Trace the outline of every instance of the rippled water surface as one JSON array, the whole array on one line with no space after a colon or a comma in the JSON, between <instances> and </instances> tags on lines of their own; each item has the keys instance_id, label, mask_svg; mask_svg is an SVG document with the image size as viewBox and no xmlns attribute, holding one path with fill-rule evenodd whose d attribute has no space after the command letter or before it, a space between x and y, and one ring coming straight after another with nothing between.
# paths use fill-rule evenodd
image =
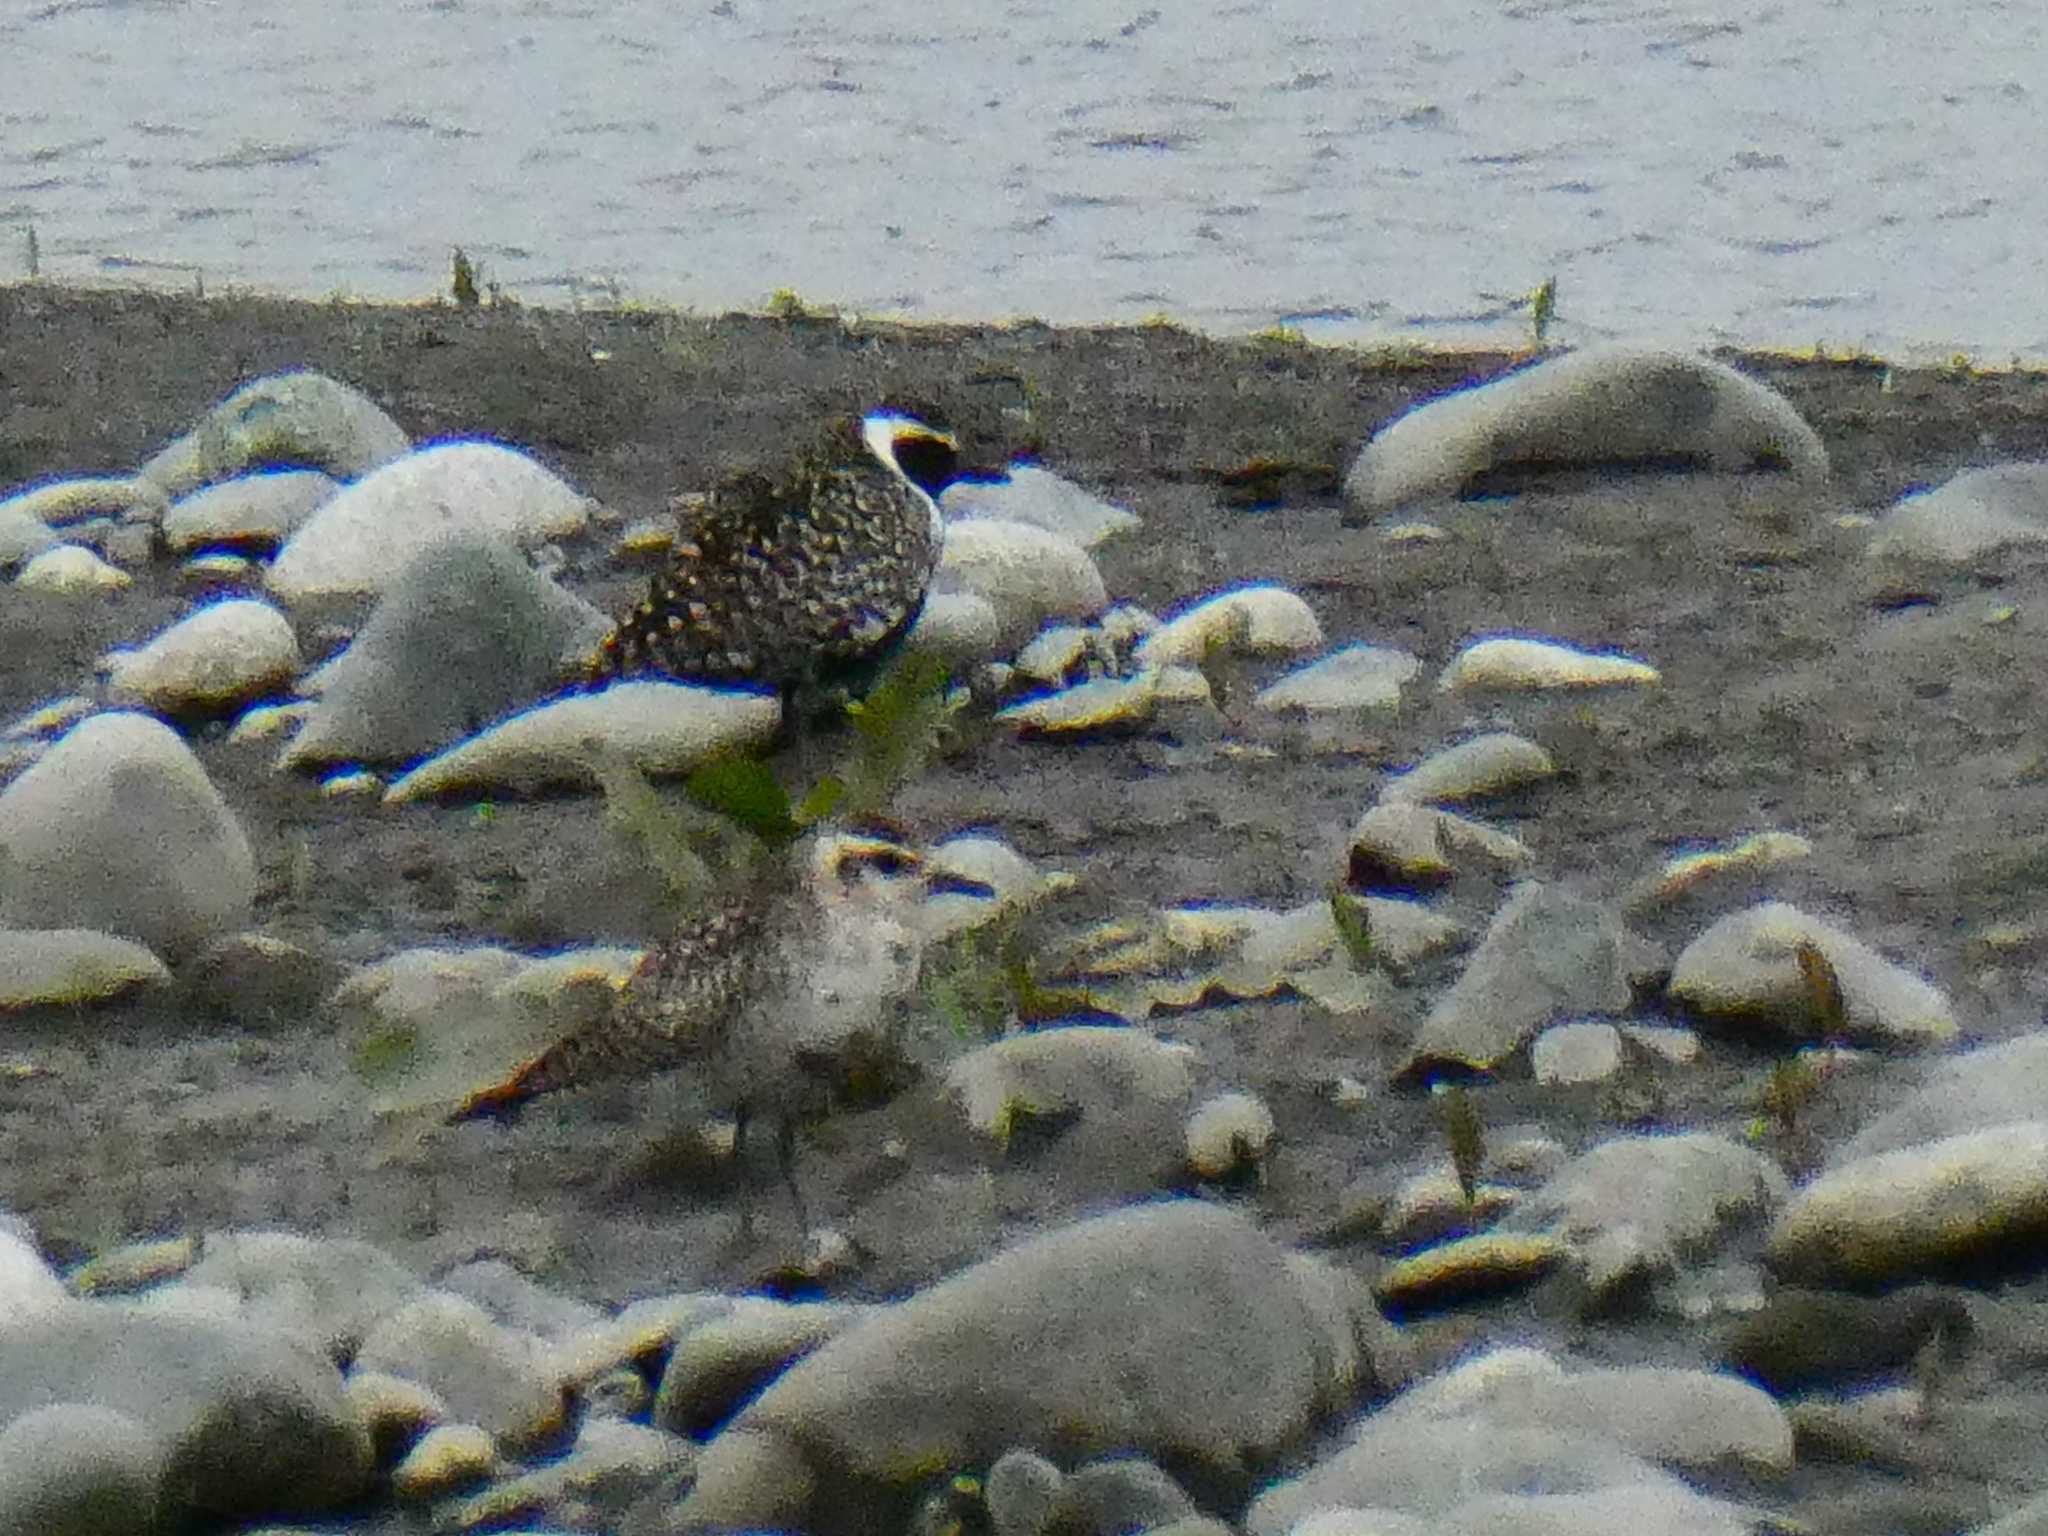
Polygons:
<instances>
[{"instance_id":1,"label":"rippled water surface","mask_svg":"<svg viewBox=\"0 0 2048 1536\"><path fill-rule=\"evenodd\" d=\"M1555 272L1561 339L1654 333L1771 344L2048 356L2048 9L2034 0L1798 0L1670 6L1633 0L1445 0L1435 5L1011 0L782 4L759 0L279 0L10 0L0 18L0 279L25 271L32 225L44 275L412 298L442 289L458 242L511 292L536 303L613 297L715 308L758 305L778 287L864 311L1065 322L1167 315L1211 331L1296 323L1317 335L1506 339L1526 332L1519 296Z\"/></svg>"}]
</instances>

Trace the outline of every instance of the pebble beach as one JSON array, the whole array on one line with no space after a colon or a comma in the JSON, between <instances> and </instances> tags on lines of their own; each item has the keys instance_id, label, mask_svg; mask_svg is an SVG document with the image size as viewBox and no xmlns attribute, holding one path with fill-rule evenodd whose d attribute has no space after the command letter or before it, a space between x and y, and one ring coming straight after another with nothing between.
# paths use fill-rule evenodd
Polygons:
<instances>
[{"instance_id":1,"label":"pebble beach","mask_svg":"<svg viewBox=\"0 0 2048 1536\"><path fill-rule=\"evenodd\" d=\"M771 315L209 298L20 284L0 289L0 1531L304 1532L792 1530L1304 1536L1437 1532L2048 1530L2047 908L2048 374L1842 356L1599 348L1545 355L1317 346L1286 330L1223 341L1172 327L890 325L790 302ZM928 401L962 441L938 583L906 645L947 679L929 739L861 814L822 815L793 845L825 965L787 1023L833 1093L795 1129L794 1200L688 1069L566 1089L507 1119L448 1125L448 1111L602 1007L678 915L657 839L704 763L758 757L793 803L860 752L859 716L654 680L577 691L569 679L667 552L678 508L732 470L777 463L822 415Z\"/></svg>"}]
</instances>

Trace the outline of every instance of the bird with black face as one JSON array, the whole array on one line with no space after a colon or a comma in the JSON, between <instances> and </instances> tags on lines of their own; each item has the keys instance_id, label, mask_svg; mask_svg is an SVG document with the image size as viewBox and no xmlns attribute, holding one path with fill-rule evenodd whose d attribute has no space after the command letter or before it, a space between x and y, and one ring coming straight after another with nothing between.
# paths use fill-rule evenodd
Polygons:
<instances>
[{"instance_id":1,"label":"bird with black face","mask_svg":"<svg viewBox=\"0 0 2048 1536\"><path fill-rule=\"evenodd\" d=\"M836 417L778 480L750 471L722 480L681 530L671 558L652 580L649 595L604 639L592 667L595 680L656 674L694 681L790 688L834 678L886 655L919 614L942 551L943 525L934 497L959 471L959 444L952 434L896 409L882 409L861 417Z\"/></svg>"}]
</instances>

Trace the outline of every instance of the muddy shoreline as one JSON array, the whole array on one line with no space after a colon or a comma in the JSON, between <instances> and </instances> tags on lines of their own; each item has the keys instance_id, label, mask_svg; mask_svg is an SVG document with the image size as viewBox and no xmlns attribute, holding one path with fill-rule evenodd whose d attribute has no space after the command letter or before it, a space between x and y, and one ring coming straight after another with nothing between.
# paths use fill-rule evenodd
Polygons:
<instances>
[{"instance_id":1,"label":"muddy shoreline","mask_svg":"<svg viewBox=\"0 0 2048 1536\"><path fill-rule=\"evenodd\" d=\"M1815 844L1807 862L1648 913L1638 931L1671 955L1715 917L1768 893L1826 916L1943 989L1975 1041L2037 1028L2048 997L2048 705L2038 659L2048 627L2048 577L2018 557L1905 609L1872 604L1860 579L1861 518L1973 464L2048 457L2048 377L1751 355L1729 359L1782 392L1823 437L1835 474L1819 491L1760 476L1572 474L1416 508L1449 537L1401 545L1343 516L1336 479L1364 436L1416 399L1498 371L1507 358L1376 353L1155 329L905 328L824 319L370 306L27 287L0 288L0 488L61 474L126 473L237 384L286 367L314 367L363 389L417 439L485 435L528 450L629 522L786 442L821 412L895 396L939 402L988 464L1022 450L1143 517L1144 531L1098 552L1110 596L1166 612L1232 581L1280 581L1315 607L1329 639L1405 646L1425 664L1407 706L1335 748L1231 698L1213 729L1050 744L989 732L902 795L897 816L921 840L979 827L1081 880L1073 923L1158 904L1310 901L1343 871L1347 832L1387 774L1476 729L1516 729L1558 757L1564 778L1487 811L1536 850L1542 876L1616 898L1672 851L1781 827ZM310 982L243 996L232 981L103 1007L0 1018L0 1206L26 1219L60 1263L154 1234L266 1225L370 1239L426 1271L489 1253L590 1301L756 1281L791 1254L793 1230L742 1231L730 1174L704 1173L663 1129L660 1084L577 1095L520 1123L397 1142L371 1122L348 1050ZM645 942L633 912L585 910L576 876L597 838L594 796L388 809L330 803L204 723L191 737L248 830L264 878L256 925L319 956L322 980L414 944ZM1146 1139L1098 1125L1005 1158L977 1145L930 1083L806 1137L799 1164L814 1220L847 1231L865 1258L834 1294L888 1297L950 1272L1014 1236L1173 1184ZM1286 1240L1325 1236L1353 1181L1407 1169L1440 1134L1426 1097L1382 1086L1455 961L1417 975L1383 1014L1337 1018L1292 998L1193 1009L1153 1024L1200 1051L1200 1091L1256 1091L1278 1120L1279 1144L1263 1183L1232 1194ZM1628 1124L1746 1133L1776 1047L1710 1035L1698 1063L1661 1074L1652 1108L1515 1077L1477 1089L1489 1127L1539 1126L1574 1151ZM116 600L78 605L0 588L0 719L89 685L95 656L158 631L191 602L164 560ZM1470 701L1429 682L1462 643L1504 629L1628 651L1664 672L1656 691ZM1606 1358L1699 1363L1699 1343L1665 1323L1593 1331L1517 1300L1425 1322L1447 1349L1474 1337L1545 1338ZM1820 1152L1918 1079L1922 1063L1899 1055L1829 1080L1802 1127ZM565 582L600 604L617 604L643 580L594 538L566 547ZM1502 886L1463 878L1439 903L1477 934ZM1365 1108L1334 1103L1328 1085L1348 1076L1379 1089ZM1992 590L2019 618L1989 627L1971 609ZM1369 1242L1331 1250L1369 1274L1382 1259ZM1631 1016L1681 1024L1648 999Z\"/></svg>"}]
</instances>

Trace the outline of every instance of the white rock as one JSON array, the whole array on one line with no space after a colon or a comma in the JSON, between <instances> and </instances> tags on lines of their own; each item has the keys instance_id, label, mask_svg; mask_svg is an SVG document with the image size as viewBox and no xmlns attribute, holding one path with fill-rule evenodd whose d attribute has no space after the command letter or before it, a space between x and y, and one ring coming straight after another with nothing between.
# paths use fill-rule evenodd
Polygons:
<instances>
[{"instance_id":1,"label":"white rock","mask_svg":"<svg viewBox=\"0 0 2048 1536\"><path fill-rule=\"evenodd\" d=\"M1387 804L1453 802L1505 794L1555 776L1557 770L1548 753L1535 744L1510 733L1488 733L1431 755L1409 772L1388 782L1382 797Z\"/></svg>"},{"instance_id":2,"label":"white rock","mask_svg":"<svg viewBox=\"0 0 2048 1536\"><path fill-rule=\"evenodd\" d=\"M1420 672L1420 661L1409 653L1395 648L1356 644L1341 648L1284 676L1255 695L1254 706L1269 711L1389 710L1398 708L1402 688Z\"/></svg>"},{"instance_id":3,"label":"white rock","mask_svg":"<svg viewBox=\"0 0 2048 1536\"><path fill-rule=\"evenodd\" d=\"M1253 655L1296 654L1319 648L1324 642L1323 631L1311 607L1295 593L1272 584L1253 584L1222 592L1195 604L1145 637L1136 648L1135 661L1139 667L1172 664L1197 664L1216 651Z\"/></svg>"},{"instance_id":4,"label":"white rock","mask_svg":"<svg viewBox=\"0 0 2048 1536\"><path fill-rule=\"evenodd\" d=\"M1091 630L1073 625L1056 625L1045 629L1016 654L1014 665L1017 674L1040 684L1057 685L1083 660L1090 650Z\"/></svg>"},{"instance_id":5,"label":"white rock","mask_svg":"<svg viewBox=\"0 0 2048 1536\"><path fill-rule=\"evenodd\" d=\"M1827 1025L1814 1011L1813 998L1795 952L1800 943L1810 944L1823 955L1838 980L1846 1025L1853 1039L1909 1045L1939 1044L1954 1039L1959 1029L1949 1002L1929 983L1889 961L1847 933L1782 902L1766 902L1722 918L1694 940L1677 958L1666 990L1670 998L1704 1017L1755 1020L1787 1031L1797 1038L1815 1038Z\"/></svg>"},{"instance_id":6,"label":"white rock","mask_svg":"<svg viewBox=\"0 0 2048 1536\"><path fill-rule=\"evenodd\" d=\"M266 742L296 730L302 726L315 707L312 701L300 700L282 704L257 706L242 712L226 738L231 745L242 745Z\"/></svg>"},{"instance_id":7,"label":"white rock","mask_svg":"<svg viewBox=\"0 0 2048 1536\"><path fill-rule=\"evenodd\" d=\"M42 738L58 736L95 712L98 706L92 698L82 694L74 694L60 697L27 713L0 731L0 738Z\"/></svg>"},{"instance_id":8,"label":"white rock","mask_svg":"<svg viewBox=\"0 0 2048 1536\"><path fill-rule=\"evenodd\" d=\"M941 657L957 667L968 667L998 655L1004 641L1003 629L996 607L978 592L931 592L901 643L907 651Z\"/></svg>"},{"instance_id":9,"label":"white rock","mask_svg":"<svg viewBox=\"0 0 2048 1536\"><path fill-rule=\"evenodd\" d=\"M1397 800L1367 809L1351 832L1350 847L1352 879L1359 884L1429 885L1453 878L1458 868L1454 855L1473 855L1503 868L1520 868L1533 860L1529 849L1520 840L1475 821L1430 807Z\"/></svg>"},{"instance_id":10,"label":"white rock","mask_svg":"<svg viewBox=\"0 0 2048 1536\"><path fill-rule=\"evenodd\" d=\"M241 598L206 605L138 648L112 651L101 659L114 702L149 707L167 713L228 707L269 692L293 679L303 664L294 632L284 615L267 603Z\"/></svg>"},{"instance_id":11,"label":"white rock","mask_svg":"<svg viewBox=\"0 0 2048 1536\"><path fill-rule=\"evenodd\" d=\"M1214 1179L1265 1160L1276 1128L1270 1109L1256 1096L1237 1091L1214 1096L1196 1108L1186 1124L1187 1165L1200 1177Z\"/></svg>"},{"instance_id":12,"label":"white rock","mask_svg":"<svg viewBox=\"0 0 2048 1536\"><path fill-rule=\"evenodd\" d=\"M1803 836L1776 830L1754 834L1728 846L1701 850L1669 859L1645 884L1635 899L1637 905L1647 906L1674 900L1724 875L1755 875L1811 856L1814 846Z\"/></svg>"},{"instance_id":13,"label":"white rock","mask_svg":"<svg viewBox=\"0 0 2048 1536\"><path fill-rule=\"evenodd\" d=\"M28 930L0 928L0 1011L44 1005L77 1004L107 999L141 985L167 983L171 978L167 967L144 946L107 934L84 929Z\"/></svg>"},{"instance_id":14,"label":"white rock","mask_svg":"<svg viewBox=\"0 0 2048 1536\"><path fill-rule=\"evenodd\" d=\"M970 591L982 595L996 610L1005 648L1023 643L1050 619L1087 619L1104 610L1108 594L1092 559L1083 547L1062 536L1026 523L997 519L977 518L949 524L935 582L937 591Z\"/></svg>"},{"instance_id":15,"label":"white rock","mask_svg":"<svg viewBox=\"0 0 2048 1536\"><path fill-rule=\"evenodd\" d=\"M402 456L346 488L321 507L286 543L269 572L269 588L289 602L324 596L381 593L423 549L453 533L474 531L525 549L580 530L589 519L593 503L527 455L494 443L465 441L437 444Z\"/></svg>"},{"instance_id":16,"label":"white rock","mask_svg":"<svg viewBox=\"0 0 2048 1536\"><path fill-rule=\"evenodd\" d=\"M1503 636L1474 642L1459 652L1439 680L1439 689L1487 688L1500 690L1578 688L1659 683L1661 676L1654 667L1621 655L1587 652L1560 643L1523 637Z\"/></svg>"},{"instance_id":17,"label":"white rock","mask_svg":"<svg viewBox=\"0 0 2048 1536\"><path fill-rule=\"evenodd\" d=\"M1682 458L1725 472L1775 462L1808 479L1825 479L1828 459L1818 437L1781 396L1738 371L1698 355L1658 349L1610 345L1567 354L1426 402L1377 431L1345 477L1345 497L1367 516L1422 498L1454 493L1481 471L1512 464L1589 464Z\"/></svg>"},{"instance_id":18,"label":"white rock","mask_svg":"<svg viewBox=\"0 0 2048 1536\"><path fill-rule=\"evenodd\" d=\"M173 555L213 547L266 550L279 546L340 489L340 482L318 470L282 470L244 475L183 496L169 507L161 528L167 548Z\"/></svg>"},{"instance_id":19,"label":"white rock","mask_svg":"<svg viewBox=\"0 0 2048 1536\"><path fill-rule=\"evenodd\" d=\"M125 572L101 559L90 550L71 544L57 544L42 551L27 562L15 579L15 584L25 589L70 596L91 594L124 588L132 584L132 578Z\"/></svg>"},{"instance_id":20,"label":"white rock","mask_svg":"<svg viewBox=\"0 0 2048 1536\"><path fill-rule=\"evenodd\" d=\"M1968 1133L1845 1162L1831 1168L1801 1190L1779 1216L1767 1239L1767 1261L1782 1275L1820 1283L1871 1284L1984 1257L1997 1261L2033 1253L2035 1235L2048 1226L2048 1117Z\"/></svg>"},{"instance_id":21,"label":"white rock","mask_svg":"<svg viewBox=\"0 0 2048 1536\"><path fill-rule=\"evenodd\" d=\"M1161 1042L1140 1028L1063 1024L1008 1037L969 1052L949 1066L945 1082L973 1130L994 1141L1005 1144L1020 1114L1049 1115L1079 1108L1082 1113L1125 1113L1132 1096L1156 1104L1181 1104L1191 1092L1194 1052L1189 1047Z\"/></svg>"},{"instance_id":22,"label":"white rock","mask_svg":"<svg viewBox=\"0 0 2048 1536\"><path fill-rule=\"evenodd\" d=\"M1115 535L1138 527L1141 521L1134 513L1101 500L1074 483L1035 465L1013 464L1006 482L957 481L947 487L940 497L940 508L949 521L1001 519L1034 525L1060 535L1089 550Z\"/></svg>"},{"instance_id":23,"label":"white rock","mask_svg":"<svg viewBox=\"0 0 2048 1536\"><path fill-rule=\"evenodd\" d=\"M1620 1069L1622 1056L1621 1033L1612 1025L1595 1021L1554 1025L1537 1036L1530 1047L1531 1071L1537 1082L1555 1085L1582 1084L1606 1080Z\"/></svg>"},{"instance_id":24,"label":"white rock","mask_svg":"<svg viewBox=\"0 0 2048 1536\"><path fill-rule=\"evenodd\" d=\"M101 517L124 521L153 522L160 518L169 504L160 487L145 479L120 477L76 477L54 481L25 490L0 502L0 521L19 514L54 528Z\"/></svg>"},{"instance_id":25,"label":"white rock","mask_svg":"<svg viewBox=\"0 0 2048 1536\"><path fill-rule=\"evenodd\" d=\"M189 748L171 728L145 715L119 712L97 715L75 726L0 796L0 924L93 928L138 939L161 955L174 959L247 924L255 895L255 864L243 830Z\"/></svg>"},{"instance_id":26,"label":"white rock","mask_svg":"<svg viewBox=\"0 0 2048 1536\"><path fill-rule=\"evenodd\" d=\"M195 429L166 446L145 465L142 474L173 496L264 466L300 466L321 469L343 480L362 476L406 452L409 439L384 412L358 390L311 371L290 371L258 378L234 391L208 412Z\"/></svg>"},{"instance_id":27,"label":"white rock","mask_svg":"<svg viewBox=\"0 0 2048 1536\"><path fill-rule=\"evenodd\" d=\"M1029 698L997 712L994 718L1001 723L1051 734L1140 725L1151 719L1156 708L1163 703L1208 703L1211 697L1207 679L1195 668L1172 666L1149 670L1129 678L1101 677L1058 691Z\"/></svg>"},{"instance_id":28,"label":"white rock","mask_svg":"<svg viewBox=\"0 0 2048 1536\"><path fill-rule=\"evenodd\" d=\"M1753 1149L1705 1132L1622 1136L1600 1143L1573 1160L1515 1207L1502 1226L1514 1232L1556 1232L1570 1243L1591 1300L1597 1303L1638 1283L1671 1275L1683 1261L1704 1259L1739 1223L1784 1201L1786 1181L1774 1164Z\"/></svg>"},{"instance_id":29,"label":"white rock","mask_svg":"<svg viewBox=\"0 0 2048 1536\"><path fill-rule=\"evenodd\" d=\"M403 802L470 788L528 790L561 783L596 784L591 765L591 745L619 753L645 774L679 775L714 755L766 743L779 727L780 707L775 695L657 682L626 682L594 694L574 696L528 710L429 760L391 785L386 802Z\"/></svg>"},{"instance_id":30,"label":"white rock","mask_svg":"<svg viewBox=\"0 0 2048 1536\"><path fill-rule=\"evenodd\" d=\"M1937 487L1901 497L1875 530L1865 549L1865 560L1875 565L1917 562L1956 567L2006 545L2048 543L2048 462L2005 464L1965 471Z\"/></svg>"},{"instance_id":31,"label":"white rock","mask_svg":"<svg viewBox=\"0 0 2048 1536\"><path fill-rule=\"evenodd\" d=\"M0 571L21 564L57 543L58 537L50 527L27 511L9 502L0 502Z\"/></svg>"}]
</instances>

